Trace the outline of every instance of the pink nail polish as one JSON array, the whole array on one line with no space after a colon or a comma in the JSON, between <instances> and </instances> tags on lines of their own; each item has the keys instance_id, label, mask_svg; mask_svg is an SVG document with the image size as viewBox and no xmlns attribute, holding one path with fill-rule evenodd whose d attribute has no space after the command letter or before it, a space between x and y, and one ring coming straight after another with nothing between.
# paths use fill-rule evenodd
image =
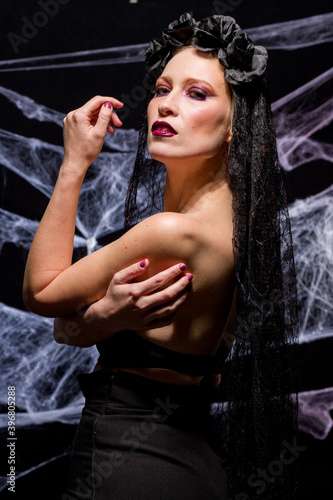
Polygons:
<instances>
[{"instance_id":1,"label":"pink nail polish","mask_svg":"<svg viewBox=\"0 0 333 500\"><path fill-rule=\"evenodd\" d=\"M186 265L184 264L182 264L179 266L180 270L184 270L186 267Z\"/></svg>"},{"instance_id":2,"label":"pink nail polish","mask_svg":"<svg viewBox=\"0 0 333 500\"><path fill-rule=\"evenodd\" d=\"M106 102L105 101L104 106L109 108L110 110L112 107L112 106L111 102Z\"/></svg>"},{"instance_id":3,"label":"pink nail polish","mask_svg":"<svg viewBox=\"0 0 333 500\"><path fill-rule=\"evenodd\" d=\"M145 267L145 260L142 260L140 263L140 267L143 268Z\"/></svg>"},{"instance_id":4,"label":"pink nail polish","mask_svg":"<svg viewBox=\"0 0 333 500\"><path fill-rule=\"evenodd\" d=\"M189 274L188 277L188 281L191 281L193 279L193 275L191 274Z\"/></svg>"}]
</instances>

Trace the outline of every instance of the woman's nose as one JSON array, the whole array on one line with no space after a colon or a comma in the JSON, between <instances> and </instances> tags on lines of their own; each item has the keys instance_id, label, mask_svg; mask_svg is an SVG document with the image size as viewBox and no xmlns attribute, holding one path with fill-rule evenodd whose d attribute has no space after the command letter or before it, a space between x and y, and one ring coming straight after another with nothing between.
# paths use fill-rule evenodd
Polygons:
<instances>
[{"instance_id":1,"label":"woman's nose","mask_svg":"<svg viewBox=\"0 0 333 500\"><path fill-rule=\"evenodd\" d=\"M161 115L165 116L172 115L176 115L178 112L178 106L176 98L172 93L170 93L166 96L162 97L159 98L159 106L158 108Z\"/></svg>"}]
</instances>

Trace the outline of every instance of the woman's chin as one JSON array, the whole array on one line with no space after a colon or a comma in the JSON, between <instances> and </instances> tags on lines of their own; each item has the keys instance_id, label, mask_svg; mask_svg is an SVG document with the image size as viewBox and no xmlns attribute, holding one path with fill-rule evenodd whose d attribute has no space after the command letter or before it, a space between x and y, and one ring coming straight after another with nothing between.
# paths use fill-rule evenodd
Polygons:
<instances>
[{"instance_id":1,"label":"woman's chin","mask_svg":"<svg viewBox=\"0 0 333 500\"><path fill-rule=\"evenodd\" d=\"M170 148L164 148L152 146L153 147L148 148L148 150L150 157L157 161L161 163L166 163L164 162L171 158L170 151L166 151ZM165 151L162 150L165 149Z\"/></svg>"}]
</instances>

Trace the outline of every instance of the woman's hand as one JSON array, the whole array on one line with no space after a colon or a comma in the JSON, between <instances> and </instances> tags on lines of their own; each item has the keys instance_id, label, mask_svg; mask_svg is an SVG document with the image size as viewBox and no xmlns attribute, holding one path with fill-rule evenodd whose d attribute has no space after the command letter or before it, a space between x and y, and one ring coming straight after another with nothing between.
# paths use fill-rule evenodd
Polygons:
<instances>
[{"instance_id":1,"label":"woman's hand","mask_svg":"<svg viewBox=\"0 0 333 500\"><path fill-rule=\"evenodd\" d=\"M106 293L105 297L95 304L95 311L104 323L103 331L110 331L112 324L117 324L117 331L125 329L142 330L161 327L171 323L174 316L181 304L185 301L188 291L188 286L192 278L191 273L180 277L186 267L183 263L175 265L144 281L133 283L133 279L146 272L150 261L146 259L139 263L135 264L115 274ZM181 278L165 289L159 289L169 281L177 277Z\"/></svg>"},{"instance_id":2,"label":"woman's hand","mask_svg":"<svg viewBox=\"0 0 333 500\"><path fill-rule=\"evenodd\" d=\"M73 316L57 318L54 323L54 337L56 342L81 347L89 347L109 337L118 331L129 329L137 331L161 327L170 324L179 308L188 295L188 286L192 278L191 273L184 274L185 264L177 264L144 281L133 283L133 279L145 273L150 263L147 258L140 263L134 264L118 272L114 275L104 298L93 304L81 313ZM177 280L162 291L161 287L173 279Z\"/></svg>"},{"instance_id":3,"label":"woman's hand","mask_svg":"<svg viewBox=\"0 0 333 500\"><path fill-rule=\"evenodd\" d=\"M102 148L105 139L106 133L114 133L114 126L119 127L123 124L115 112L113 108L121 108L124 104L113 97L95 96L82 107L70 112L63 121L64 145L64 161L63 168L67 171L84 175L88 167L98 156Z\"/></svg>"}]
</instances>

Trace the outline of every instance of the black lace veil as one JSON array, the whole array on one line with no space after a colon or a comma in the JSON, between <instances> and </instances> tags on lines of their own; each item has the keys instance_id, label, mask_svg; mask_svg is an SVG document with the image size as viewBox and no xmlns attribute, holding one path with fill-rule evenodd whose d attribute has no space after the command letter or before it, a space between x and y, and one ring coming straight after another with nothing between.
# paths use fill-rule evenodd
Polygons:
<instances>
[{"instance_id":1,"label":"black lace veil","mask_svg":"<svg viewBox=\"0 0 333 500\"><path fill-rule=\"evenodd\" d=\"M212 407L212 413L219 432L222 447L226 452L230 499L260 498L295 499L295 464L284 458L295 442L297 407L297 301L292 239L286 195L277 154L275 130L271 110L265 71L267 58L265 49L254 46L231 17L215 15L197 23L190 14L183 14L179 20L171 23L160 39L153 40L147 52L147 62L152 81L159 75L177 47L191 43L200 50L214 51L225 69L225 77L233 87L235 106L233 118L233 137L225 157L233 196L233 241L237 295L237 324L235 342L231 344L228 358L222 367L222 385L215 395L216 400ZM146 144L147 134L147 119L145 114L142 119L136 162L129 186L125 209L125 227L129 228L143 218L163 209L164 179L164 166L149 157ZM138 206L137 195L140 190L148 191L146 206ZM147 105L153 94L148 91Z\"/></svg>"}]
</instances>

